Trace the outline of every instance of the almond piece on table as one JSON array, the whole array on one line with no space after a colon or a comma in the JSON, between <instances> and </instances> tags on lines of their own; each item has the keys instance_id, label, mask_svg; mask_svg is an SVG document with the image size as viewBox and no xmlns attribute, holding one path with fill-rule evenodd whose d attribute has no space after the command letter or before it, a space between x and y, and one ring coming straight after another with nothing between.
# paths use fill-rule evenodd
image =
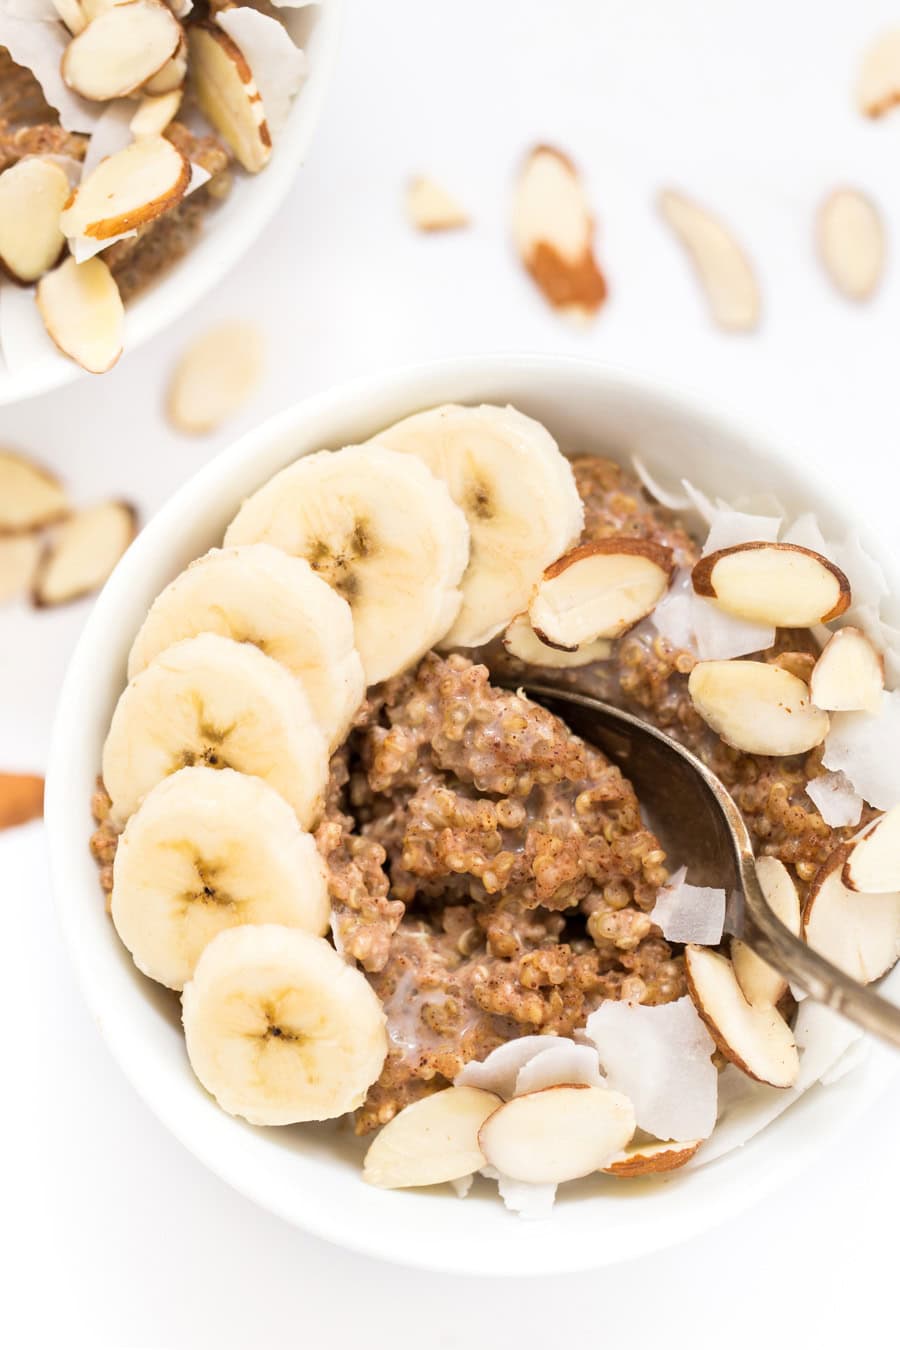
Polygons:
<instances>
[{"instance_id":1,"label":"almond piece on table","mask_svg":"<svg viewBox=\"0 0 900 1350\"><path fill-rule=\"evenodd\" d=\"M249 65L235 42L214 23L191 24L189 34L190 74L193 91L202 111L228 144L242 166L250 172L259 172L271 157L272 141L261 98Z\"/></svg>"},{"instance_id":2,"label":"almond piece on table","mask_svg":"<svg viewBox=\"0 0 900 1350\"><path fill-rule=\"evenodd\" d=\"M869 46L864 54L857 85L857 100L860 110L867 116L873 118L880 117L900 102L900 28L882 32Z\"/></svg>"},{"instance_id":3,"label":"almond piece on table","mask_svg":"<svg viewBox=\"0 0 900 1350\"><path fill-rule=\"evenodd\" d=\"M849 853L841 874L842 883L852 891L875 895L900 891L900 805L886 812L866 828L860 837L851 842Z\"/></svg>"},{"instance_id":4,"label":"almond piece on table","mask_svg":"<svg viewBox=\"0 0 900 1350\"><path fill-rule=\"evenodd\" d=\"M178 203L185 194L191 178L191 166L170 141L159 135L148 135L102 160L81 183L61 218L62 229L68 238L108 239L151 221Z\"/></svg>"},{"instance_id":5,"label":"almond piece on table","mask_svg":"<svg viewBox=\"0 0 900 1350\"><path fill-rule=\"evenodd\" d=\"M580 667L596 661L608 660L612 650L611 643L605 639L599 639L579 646L570 651L547 645L535 633L527 614L521 614L514 619L507 628L502 638L503 647L512 656L528 664L550 668L569 668Z\"/></svg>"},{"instance_id":6,"label":"almond piece on table","mask_svg":"<svg viewBox=\"0 0 900 1350\"><path fill-rule=\"evenodd\" d=\"M688 687L694 706L702 718L727 744L751 754L784 756L804 753L823 742L829 731L829 715L811 704L808 686L795 676L776 666L761 662L734 660L699 662L691 672Z\"/></svg>"},{"instance_id":7,"label":"almond piece on table","mask_svg":"<svg viewBox=\"0 0 900 1350\"><path fill-rule=\"evenodd\" d=\"M831 711L877 711L884 686L884 659L860 628L848 626L837 632L830 638L816 662L810 680L811 697L816 706Z\"/></svg>"},{"instance_id":8,"label":"almond piece on table","mask_svg":"<svg viewBox=\"0 0 900 1350\"><path fill-rule=\"evenodd\" d=\"M604 539L576 547L546 569L529 608L529 618L540 640L549 645L571 650L600 638L615 638L639 621L653 609L668 587L673 568L672 550L648 541L632 539Z\"/></svg>"},{"instance_id":9,"label":"almond piece on table","mask_svg":"<svg viewBox=\"0 0 900 1350\"><path fill-rule=\"evenodd\" d=\"M161 135L177 113L182 99L182 92L179 87L169 92L157 95L150 95L143 98L130 122L130 130L135 139L150 135Z\"/></svg>"},{"instance_id":10,"label":"almond piece on table","mask_svg":"<svg viewBox=\"0 0 900 1350\"><path fill-rule=\"evenodd\" d=\"M0 174L0 260L15 279L28 284L35 281L57 262L65 244L65 239L59 223L61 213L71 192L67 175L60 165L40 157L29 157L21 160Z\"/></svg>"},{"instance_id":11,"label":"almond piece on table","mask_svg":"<svg viewBox=\"0 0 900 1350\"><path fill-rule=\"evenodd\" d=\"M15 452L0 450L0 534L35 530L57 521L67 514L69 507L65 492L59 480L54 475Z\"/></svg>"},{"instance_id":12,"label":"almond piece on table","mask_svg":"<svg viewBox=\"0 0 900 1350\"><path fill-rule=\"evenodd\" d=\"M858 191L844 189L833 192L822 204L817 216L817 242L823 265L834 284L847 298L859 301L867 300L876 290L883 274L886 248L885 233L880 213L872 200Z\"/></svg>"},{"instance_id":13,"label":"almond piece on table","mask_svg":"<svg viewBox=\"0 0 900 1350\"><path fill-rule=\"evenodd\" d=\"M182 89L186 79L188 64L188 46L186 37L182 34L179 44L174 54L157 73L144 83L142 92L149 96L159 96Z\"/></svg>"},{"instance_id":14,"label":"almond piece on table","mask_svg":"<svg viewBox=\"0 0 900 1350\"><path fill-rule=\"evenodd\" d=\"M731 331L750 331L758 325L761 306L756 276L746 254L732 233L720 220L694 201L675 191L667 190L660 194L659 205L662 216L676 234L689 254L707 298L713 319L723 329Z\"/></svg>"},{"instance_id":15,"label":"almond piece on table","mask_svg":"<svg viewBox=\"0 0 900 1350\"><path fill-rule=\"evenodd\" d=\"M558 309L582 317L591 316L602 306L607 294L606 281L598 266L593 249L594 222L581 178L574 164L565 154L551 147L539 146L530 153L522 169L515 192L513 207L513 235L522 262L551 305Z\"/></svg>"},{"instance_id":16,"label":"almond piece on table","mask_svg":"<svg viewBox=\"0 0 900 1350\"><path fill-rule=\"evenodd\" d=\"M167 407L169 418L178 430L191 434L200 434L214 430L236 411L258 385L263 371L264 341L261 332L251 324L233 322L218 325L193 342L182 355L174 372L168 394Z\"/></svg>"},{"instance_id":17,"label":"almond piece on table","mask_svg":"<svg viewBox=\"0 0 900 1350\"><path fill-rule=\"evenodd\" d=\"M799 1071L799 1057L791 1028L775 1008L754 1008L747 1000L742 992L730 960L709 949L690 945L685 950L685 970L690 996L720 1050L728 1060L750 1077L774 1087L791 1087Z\"/></svg>"},{"instance_id":18,"label":"almond piece on table","mask_svg":"<svg viewBox=\"0 0 900 1350\"><path fill-rule=\"evenodd\" d=\"M429 177L420 176L411 180L407 188L406 201L407 216L414 228L424 232L435 232L463 228L469 224L469 217L441 185Z\"/></svg>"},{"instance_id":19,"label":"almond piece on table","mask_svg":"<svg viewBox=\"0 0 900 1350\"><path fill-rule=\"evenodd\" d=\"M778 627L808 627L835 619L847 609L851 600L850 582L841 570L818 553L792 544L754 542L730 547L703 556L693 567L692 580L696 594L714 600L724 610L741 618Z\"/></svg>"},{"instance_id":20,"label":"almond piece on table","mask_svg":"<svg viewBox=\"0 0 900 1350\"><path fill-rule=\"evenodd\" d=\"M731 942L730 953L735 975L746 999L755 1008L774 1007L788 989L788 982L782 975L760 957L744 941L734 938ZM763 856L756 860L757 879L771 910L795 936L799 936L801 929L801 907L796 885L784 864L778 858Z\"/></svg>"},{"instance_id":21,"label":"almond piece on table","mask_svg":"<svg viewBox=\"0 0 900 1350\"><path fill-rule=\"evenodd\" d=\"M62 73L67 86L83 97L97 101L105 101L131 93L160 71L177 50L183 31L169 7L160 0L130 0L100 13L67 47L62 60Z\"/></svg>"},{"instance_id":22,"label":"almond piece on table","mask_svg":"<svg viewBox=\"0 0 900 1350\"><path fill-rule=\"evenodd\" d=\"M32 581L41 551L41 545L38 535L33 533L0 536L0 604L25 595L29 593Z\"/></svg>"},{"instance_id":23,"label":"almond piece on table","mask_svg":"<svg viewBox=\"0 0 900 1350\"><path fill-rule=\"evenodd\" d=\"M479 1144L488 1163L506 1177L533 1184L552 1184L574 1179L596 1172L629 1143L636 1129L633 1104L623 1095L605 1088L581 1085L562 1085L525 1093L502 1105L486 1120L479 1133Z\"/></svg>"},{"instance_id":24,"label":"almond piece on table","mask_svg":"<svg viewBox=\"0 0 900 1350\"><path fill-rule=\"evenodd\" d=\"M813 879L804 909L803 930L807 943L846 973L866 984L879 978L895 965L900 953L900 893L862 894L847 888L843 883L842 874L850 853L850 846L842 846L836 850Z\"/></svg>"},{"instance_id":25,"label":"almond piece on table","mask_svg":"<svg viewBox=\"0 0 900 1350\"><path fill-rule=\"evenodd\" d=\"M500 1096L474 1087L453 1086L426 1097L406 1107L382 1128L368 1149L363 1166L364 1180L377 1187L392 1188L424 1186L453 1181L477 1171L486 1162L478 1141L479 1131L486 1120L502 1103Z\"/></svg>"},{"instance_id":26,"label":"almond piece on table","mask_svg":"<svg viewBox=\"0 0 900 1350\"><path fill-rule=\"evenodd\" d=\"M44 780L41 776L22 774L0 773L0 830L20 825L41 817L43 809Z\"/></svg>"},{"instance_id":27,"label":"almond piece on table","mask_svg":"<svg viewBox=\"0 0 900 1350\"><path fill-rule=\"evenodd\" d=\"M59 349L90 373L105 373L115 364L122 352L124 309L116 283L106 264L99 258L93 258L79 265L70 257L52 272L46 274L37 285L36 301L47 332Z\"/></svg>"},{"instance_id":28,"label":"almond piece on table","mask_svg":"<svg viewBox=\"0 0 900 1350\"><path fill-rule=\"evenodd\" d=\"M685 1141L654 1141L631 1145L616 1155L602 1169L603 1173L626 1178L639 1177L673 1171L683 1166L695 1155L703 1140Z\"/></svg>"},{"instance_id":29,"label":"almond piece on table","mask_svg":"<svg viewBox=\"0 0 900 1350\"><path fill-rule=\"evenodd\" d=\"M137 530L137 517L133 507L123 502L111 501L79 511L61 525L39 564L34 586L34 603L40 607L48 607L77 599L98 589L102 586L133 539Z\"/></svg>"}]
</instances>

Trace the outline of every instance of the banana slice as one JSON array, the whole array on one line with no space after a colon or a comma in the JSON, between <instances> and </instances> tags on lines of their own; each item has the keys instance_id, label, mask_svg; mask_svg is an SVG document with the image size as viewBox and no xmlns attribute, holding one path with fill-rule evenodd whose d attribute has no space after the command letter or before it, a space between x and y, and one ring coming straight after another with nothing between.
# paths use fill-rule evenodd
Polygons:
<instances>
[{"instance_id":1,"label":"banana slice","mask_svg":"<svg viewBox=\"0 0 900 1350\"><path fill-rule=\"evenodd\" d=\"M380 1072L388 1049L384 1013L378 998L363 975L345 962L325 940L286 926L247 925L222 932L209 943L200 958L192 981L184 989L182 1005L188 1056L196 1076L224 1110L258 1125L279 1125L334 1118L358 1107Z\"/></svg>"},{"instance_id":2,"label":"banana slice","mask_svg":"<svg viewBox=\"0 0 900 1350\"><path fill-rule=\"evenodd\" d=\"M269 545L259 544L227 549L215 549L190 565L156 598L132 647L128 664L129 679L136 677L161 651L179 641L207 631L252 644L294 673L303 687L331 750L343 740L366 691L361 659L355 649L352 614L345 600L320 579L304 559L294 558Z\"/></svg>"},{"instance_id":3,"label":"banana slice","mask_svg":"<svg viewBox=\"0 0 900 1350\"><path fill-rule=\"evenodd\" d=\"M463 581L463 606L443 642L444 646L477 646L491 639L527 606L545 568L576 543L583 529L583 508L571 467L544 426L511 407L445 405L412 416L377 434L373 443L419 457L447 485L454 500L465 512L471 534L470 562Z\"/></svg>"},{"instance_id":4,"label":"banana slice","mask_svg":"<svg viewBox=\"0 0 900 1350\"><path fill-rule=\"evenodd\" d=\"M369 445L307 455L275 476L244 503L225 535L226 546L265 542L307 559L315 571L348 600L353 613L356 642L369 685L379 682L409 667L443 636L454 621L461 602L459 586L468 558L469 533L464 515L453 502L446 488L425 466L379 446Z\"/></svg>"},{"instance_id":5,"label":"banana slice","mask_svg":"<svg viewBox=\"0 0 900 1350\"><path fill-rule=\"evenodd\" d=\"M311 835L301 830L294 814L283 798L261 779L232 771L198 766L183 769L160 782L148 794L119 839L114 865L111 913L117 931L141 972L169 988L180 990L192 976L201 953L212 938L225 929L248 923L277 923L322 935L329 925L330 909L323 863Z\"/></svg>"},{"instance_id":6,"label":"banana slice","mask_svg":"<svg viewBox=\"0 0 900 1350\"><path fill-rule=\"evenodd\" d=\"M200 763L215 769L231 768L263 778L291 805L303 829L312 826L320 814L328 770L328 747L301 686L287 670L253 646L213 634L202 634L166 649L126 687L118 701L103 750L102 773L112 803L112 822L123 825L155 784L184 767Z\"/></svg>"}]
</instances>

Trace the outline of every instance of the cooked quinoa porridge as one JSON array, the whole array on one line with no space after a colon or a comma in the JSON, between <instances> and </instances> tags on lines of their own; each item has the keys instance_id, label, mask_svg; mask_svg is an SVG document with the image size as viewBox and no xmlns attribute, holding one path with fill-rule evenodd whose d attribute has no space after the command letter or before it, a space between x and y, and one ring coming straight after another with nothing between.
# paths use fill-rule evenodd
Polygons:
<instances>
[{"instance_id":1,"label":"cooked quinoa porridge","mask_svg":"<svg viewBox=\"0 0 900 1350\"><path fill-rule=\"evenodd\" d=\"M726 894L690 883L677 857L666 856L620 769L517 687L531 676L598 695L661 727L698 754L731 790L752 835L763 891L781 920L858 979L870 982L894 964L900 944L900 843L894 843L894 771L873 764L871 739L897 735L895 695L883 691L888 630L877 618L881 573L853 538L829 546L810 517L790 523L710 503L694 488L676 502L643 471L597 455L565 459L545 428L511 409L447 407L416 415L357 447L305 456L243 503L222 542L165 588L137 636L105 746L92 847L117 931L143 972L181 993L188 1054L198 1078L228 1112L272 1126L352 1114L358 1135L373 1135L363 1174L383 1187L451 1182L463 1193L473 1172L496 1180L508 1208L546 1213L558 1183L597 1171L625 1178L700 1163L743 1141L729 1114L748 1084L760 1098L760 1123L839 1062L856 1036L831 1012L794 999L786 983L726 928ZM864 929L860 901L879 907L878 932Z\"/></svg>"}]
</instances>

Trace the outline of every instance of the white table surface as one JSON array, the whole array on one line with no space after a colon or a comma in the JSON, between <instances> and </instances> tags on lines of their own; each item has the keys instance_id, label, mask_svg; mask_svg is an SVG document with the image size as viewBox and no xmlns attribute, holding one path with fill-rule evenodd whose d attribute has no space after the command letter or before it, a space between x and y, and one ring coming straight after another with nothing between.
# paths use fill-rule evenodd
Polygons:
<instances>
[{"instance_id":1,"label":"white table surface","mask_svg":"<svg viewBox=\"0 0 900 1350\"><path fill-rule=\"evenodd\" d=\"M245 427L296 398L342 378L418 358L491 349L565 351L632 368L706 394L752 420L864 507L873 531L891 531L896 513L900 272L893 261L878 300L856 310L830 292L811 251L811 212L822 194L845 181L866 186L880 201L895 245L900 211L900 112L874 126L857 117L850 97L860 48L897 14L890 1L755 0L350 0L342 61L313 152L286 208L231 278L181 328L128 357L114 373L2 412L1 437L54 465L79 501L121 494L151 514L179 482ZM900 1209L900 1084L895 1083L860 1137L832 1146L820 1164L742 1220L665 1254L592 1276L491 1282L414 1274L339 1252L260 1212L205 1171L154 1120L111 1061L73 983L50 905L40 824L0 837L5 926L0 987L4 1091L0 1119L0 1203L7 1248L0 1278L0 1343L11 1346L182 1347L443 1347L559 1344L563 1324L597 1345L716 1345L789 1344L815 1327L817 1344L882 1342L896 1298L896 1215ZM584 167L599 220L599 255L609 275L612 298L593 328L577 331L554 318L520 273L506 240L510 182L519 157L536 140L561 145ZM210 440L176 438L160 412L166 373L187 336L221 317L254 317L269 335L268 382L239 418ZM743 235L764 279L765 323L754 337L724 337L710 325L683 257L656 218L652 197L669 183L717 206ZM9 608L0 613L0 768L40 769L44 765L55 693L85 605L47 615ZM440 238L412 236L402 214L402 184L416 170L435 174L473 211L472 230Z\"/></svg>"}]
</instances>

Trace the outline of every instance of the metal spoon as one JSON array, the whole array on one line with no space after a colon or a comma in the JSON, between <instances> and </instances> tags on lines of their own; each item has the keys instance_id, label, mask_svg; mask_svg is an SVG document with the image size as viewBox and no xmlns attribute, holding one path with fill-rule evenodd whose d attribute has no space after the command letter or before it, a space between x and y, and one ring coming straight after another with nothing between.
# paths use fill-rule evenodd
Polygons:
<instances>
[{"instance_id":1,"label":"metal spoon","mask_svg":"<svg viewBox=\"0 0 900 1350\"><path fill-rule=\"evenodd\" d=\"M850 977L791 933L770 908L758 883L751 841L739 809L722 782L694 755L669 736L633 716L593 697L549 685L526 683L523 687L528 695L562 718L575 733L604 751L631 782L662 846L688 868L692 882L743 893L742 939L794 986L889 1042L900 1048L900 1008Z\"/></svg>"}]
</instances>

